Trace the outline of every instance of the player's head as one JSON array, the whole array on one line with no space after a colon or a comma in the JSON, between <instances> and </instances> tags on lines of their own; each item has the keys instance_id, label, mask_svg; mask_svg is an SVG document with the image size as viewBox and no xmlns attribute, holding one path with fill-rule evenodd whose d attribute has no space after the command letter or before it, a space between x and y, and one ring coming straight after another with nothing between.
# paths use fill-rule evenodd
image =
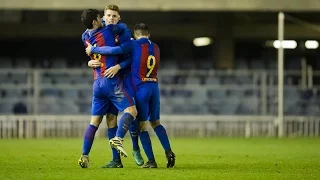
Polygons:
<instances>
[{"instance_id":1,"label":"player's head","mask_svg":"<svg viewBox=\"0 0 320 180\"><path fill-rule=\"evenodd\" d=\"M138 39L143 37L148 38L150 37L149 29L147 25L143 23L138 23L140 24L136 24L134 28L134 35L135 39Z\"/></svg>"},{"instance_id":2,"label":"player's head","mask_svg":"<svg viewBox=\"0 0 320 180\"><path fill-rule=\"evenodd\" d=\"M107 25L108 24L117 24L120 19L119 8L117 5L109 4L111 5L106 6L104 12L104 17L103 17Z\"/></svg>"},{"instance_id":3,"label":"player's head","mask_svg":"<svg viewBox=\"0 0 320 180\"><path fill-rule=\"evenodd\" d=\"M99 12L97 9L88 9L84 11L81 16L81 20L84 26L88 29L96 29L100 27L102 27L102 23Z\"/></svg>"}]
</instances>

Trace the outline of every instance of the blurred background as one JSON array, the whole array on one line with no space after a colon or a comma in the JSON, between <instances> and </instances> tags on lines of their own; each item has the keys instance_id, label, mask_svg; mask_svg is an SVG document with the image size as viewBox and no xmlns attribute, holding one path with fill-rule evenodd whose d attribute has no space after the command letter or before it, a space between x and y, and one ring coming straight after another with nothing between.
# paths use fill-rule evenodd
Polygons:
<instances>
[{"instance_id":1,"label":"blurred background","mask_svg":"<svg viewBox=\"0 0 320 180\"><path fill-rule=\"evenodd\" d=\"M105 5L115 4L119 6L122 20L132 29L135 24L141 22L147 23L151 32L151 39L161 47L161 64L159 74L161 97L161 109L162 119L171 136L190 136L194 137L223 136L278 136L279 122L283 124L284 136L319 136L320 120L320 88L320 55L319 46L320 34L319 17L320 3L316 0L268 0L236 0L156 1L151 3L145 0L115 2L96 0L85 1L65 0L38 1L34 0L1 0L0 5L0 126L1 130L0 137L48 137L57 136L80 137L89 120L91 109L93 74L91 69L87 67L88 58L84 52L81 35L85 29L80 20L81 12L88 8L98 8L102 16ZM284 28L284 75L284 101L283 112L285 116L283 122L277 120L278 107L278 70L277 51L280 46L278 39L278 15L281 10L285 14Z\"/></svg>"}]
</instances>

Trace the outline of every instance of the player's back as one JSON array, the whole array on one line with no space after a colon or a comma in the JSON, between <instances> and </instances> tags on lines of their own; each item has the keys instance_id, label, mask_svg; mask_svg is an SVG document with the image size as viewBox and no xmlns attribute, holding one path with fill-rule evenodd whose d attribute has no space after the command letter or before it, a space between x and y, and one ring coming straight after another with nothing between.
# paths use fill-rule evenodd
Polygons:
<instances>
[{"instance_id":1,"label":"player's back","mask_svg":"<svg viewBox=\"0 0 320 180\"><path fill-rule=\"evenodd\" d=\"M137 40L136 39L133 43L132 60L132 69L133 83L135 87L136 87L144 83L157 83L158 81L157 74L160 61L160 51L158 45L154 43L150 40L147 38L141 38Z\"/></svg>"},{"instance_id":2,"label":"player's back","mask_svg":"<svg viewBox=\"0 0 320 180\"><path fill-rule=\"evenodd\" d=\"M139 113L137 118L143 121L148 119L151 121L159 120L160 116L160 96L158 84L157 73L159 65L160 59L160 51L158 46L147 38L141 38L133 42L132 57L132 73L133 81L136 97L136 102L137 108Z\"/></svg>"},{"instance_id":3,"label":"player's back","mask_svg":"<svg viewBox=\"0 0 320 180\"><path fill-rule=\"evenodd\" d=\"M97 47L106 46L115 46L115 41L113 31L113 29L108 26L106 26L95 30L90 30L92 31L87 30L83 33L82 38L84 42L88 42L94 46L99 46ZM100 67L93 69L94 71L94 79L102 78L105 70L117 64L117 57L115 56L109 55L93 54L89 57L94 60L98 60L102 63Z\"/></svg>"}]
</instances>

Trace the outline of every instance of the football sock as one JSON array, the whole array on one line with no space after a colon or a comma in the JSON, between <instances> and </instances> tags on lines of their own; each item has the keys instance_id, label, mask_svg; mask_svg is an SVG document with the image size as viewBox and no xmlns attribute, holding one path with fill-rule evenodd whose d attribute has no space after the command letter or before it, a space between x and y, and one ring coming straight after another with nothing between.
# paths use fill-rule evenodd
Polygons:
<instances>
[{"instance_id":1,"label":"football sock","mask_svg":"<svg viewBox=\"0 0 320 180\"><path fill-rule=\"evenodd\" d=\"M141 143L144 150L148 159L149 160L153 161L155 160L154 156L151 142L150 137L148 131L142 131L144 132L140 132L140 135L139 133Z\"/></svg>"},{"instance_id":2,"label":"football sock","mask_svg":"<svg viewBox=\"0 0 320 180\"><path fill-rule=\"evenodd\" d=\"M138 120L134 120L131 124L130 129L129 127L130 135L132 140L133 150L140 150L138 142L139 128Z\"/></svg>"},{"instance_id":3,"label":"football sock","mask_svg":"<svg viewBox=\"0 0 320 180\"><path fill-rule=\"evenodd\" d=\"M109 140L115 137L117 129L118 129L117 125L116 127L110 128L108 128L108 138ZM111 148L112 150L113 161L118 160L120 159L120 155L116 149L115 148Z\"/></svg>"},{"instance_id":4,"label":"football sock","mask_svg":"<svg viewBox=\"0 0 320 180\"><path fill-rule=\"evenodd\" d=\"M161 124L157 126L154 129L154 130L160 141L165 151L169 150L170 148L171 150L170 143L165 129Z\"/></svg>"},{"instance_id":5,"label":"football sock","mask_svg":"<svg viewBox=\"0 0 320 180\"><path fill-rule=\"evenodd\" d=\"M131 125L131 123L134 119L134 117L129 113L124 113L119 122L118 128L116 134L117 137L124 138L124 137L128 130L130 125Z\"/></svg>"},{"instance_id":6,"label":"football sock","mask_svg":"<svg viewBox=\"0 0 320 180\"><path fill-rule=\"evenodd\" d=\"M84 136L83 146L82 153L84 155L89 155L94 139L95 134L98 128L98 127L95 126L91 124L90 123L86 130Z\"/></svg>"}]
</instances>

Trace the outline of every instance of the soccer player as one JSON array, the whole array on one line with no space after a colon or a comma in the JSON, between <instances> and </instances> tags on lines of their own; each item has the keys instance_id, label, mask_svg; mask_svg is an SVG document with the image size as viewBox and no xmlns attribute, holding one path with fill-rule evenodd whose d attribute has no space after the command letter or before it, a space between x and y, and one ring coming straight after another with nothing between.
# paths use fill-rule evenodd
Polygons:
<instances>
[{"instance_id":1,"label":"soccer player","mask_svg":"<svg viewBox=\"0 0 320 180\"><path fill-rule=\"evenodd\" d=\"M108 69L108 76L110 77L115 75L112 70L120 71L119 74L124 81L124 85L130 94L130 95L134 96L134 94L131 83L131 64L132 60L130 54L124 54L120 56L119 61L120 63L112 68ZM135 161L138 166L141 166L145 163L141 155L140 148L138 142L139 128L138 121L133 121L129 129L132 140L133 150L133 154ZM117 120L118 110L112 103L108 108L107 112L107 116L108 136L109 140L115 137L118 126L117 125ZM105 6L104 15L102 22L104 25L111 24L116 24L120 21L119 6L110 4L112 5ZM116 149L112 148L112 153L113 159L107 164L102 167L107 168L122 168L123 166L121 160L120 155ZM124 31L115 36L115 41L117 45L122 44L127 41L130 41L132 37L132 33L129 29L125 29ZM101 63L99 60L91 60L88 62L88 66L93 68L100 67Z\"/></svg>"},{"instance_id":2,"label":"soccer player","mask_svg":"<svg viewBox=\"0 0 320 180\"><path fill-rule=\"evenodd\" d=\"M106 46L100 47L90 47L92 53L111 54L120 54L130 52L132 52L132 73L133 85L136 95L136 101L138 113L138 118L140 121L140 140L149 161L142 167L149 168L156 168L157 166L153 153L150 138L148 132L146 131L148 118L151 125L158 137L165 151L167 159L167 167L170 168L175 166L175 154L172 152L170 144L165 128L160 123L160 101L157 75L160 59L160 50L158 46L149 39L149 30L146 24L140 23L135 26L134 31L135 40L116 47L110 47Z\"/></svg>"},{"instance_id":3,"label":"soccer player","mask_svg":"<svg viewBox=\"0 0 320 180\"><path fill-rule=\"evenodd\" d=\"M127 154L123 148L123 138L127 132L130 125L137 115L137 111L135 105L134 98L128 94L126 90L123 86L122 80L117 76L110 78L105 78L104 73L106 69L116 65L117 61L116 56L109 56L98 54L92 54L90 58L101 61L101 66L94 69L94 79L92 105L92 114L90 123L85 132L83 145L82 154L78 162L82 168L89 168L89 153L91 149L96 131L98 128L111 102L116 106L119 111L124 111L124 113L120 120L118 130L117 128L116 136L110 140L110 143L119 151L121 156L127 157ZM87 29L82 35L83 42L86 47L86 42L100 46L115 46L114 36L127 28L125 24L103 26L98 10L94 9L87 9L82 13L81 18L82 22Z\"/></svg>"}]
</instances>

